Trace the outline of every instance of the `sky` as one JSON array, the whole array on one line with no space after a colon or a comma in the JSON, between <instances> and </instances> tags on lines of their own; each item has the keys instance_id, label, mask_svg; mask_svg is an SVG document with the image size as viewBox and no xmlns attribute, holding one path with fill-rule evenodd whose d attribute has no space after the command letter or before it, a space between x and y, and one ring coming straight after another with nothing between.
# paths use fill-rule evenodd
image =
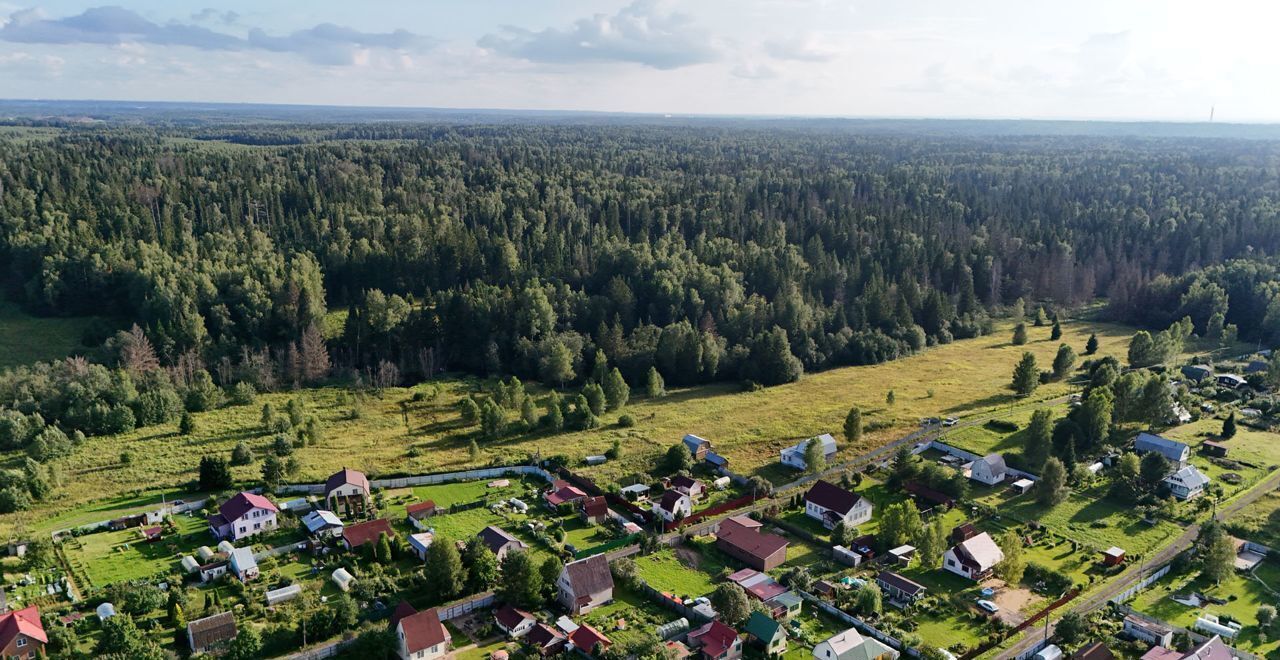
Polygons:
<instances>
[{"instance_id":1,"label":"sky","mask_svg":"<svg viewBox=\"0 0 1280 660\"><path fill-rule=\"evenodd\" d=\"M26 4L0 0L0 98L81 99L564 110L691 114L1204 121L1213 109L1217 121L1280 122L1280 55L1274 31L1280 20L1280 3L1264 1L1096 0L1045 3L1038 0L554 0L228 0L136 0L117 4L64 0Z\"/></svg>"}]
</instances>

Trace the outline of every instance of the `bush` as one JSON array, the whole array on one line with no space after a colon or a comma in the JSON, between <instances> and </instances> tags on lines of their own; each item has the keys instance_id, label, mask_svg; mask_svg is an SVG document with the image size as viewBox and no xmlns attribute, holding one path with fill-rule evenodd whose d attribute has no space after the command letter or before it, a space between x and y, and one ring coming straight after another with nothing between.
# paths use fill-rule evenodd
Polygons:
<instances>
[{"instance_id":1,"label":"bush","mask_svg":"<svg viewBox=\"0 0 1280 660\"><path fill-rule=\"evenodd\" d=\"M636 423L635 418L630 414L624 414L619 417L618 422L618 426L623 428L627 428L634 427Z\"/></svg>"},{"instance_id":2,"label":"bush","mask_svg":"<svg viewBox=\"0 0 1280 660\"><path fill-rule=\"evenodd\" d=\"M246 381L242 381L235 384L232 388L230 394L230 400L233 405L249 405L254 403L256 398L257 392L254 386L250 383Z\"/></svg>"}]
</instances>

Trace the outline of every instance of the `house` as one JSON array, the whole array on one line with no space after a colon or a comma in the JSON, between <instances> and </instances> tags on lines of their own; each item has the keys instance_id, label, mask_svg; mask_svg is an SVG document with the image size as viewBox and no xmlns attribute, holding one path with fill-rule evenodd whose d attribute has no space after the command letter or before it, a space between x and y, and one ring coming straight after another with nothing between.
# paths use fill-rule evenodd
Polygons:
<instances>
[{"instance_id":1,"label":"house","mask_svg":"<svg viewBox=\"0 0 1280 660\"><path fill-rule=\"evenodd\" d=\"M259 568L251 548L247 547L241 547L234 550L230 556L230 571L242 582L247 582L259 576Z\"/></svg>"},{"instance_id":2,"label":"house","mask_svg":"<svg viewBox=\"0 0 1280 660\"><path fill-rule=\"evenodd\" d=\"M1226 457L1229 452L1229 448L1227 445L1214 441L1204 441L1201 446L1201 451L1209 456L1218 457Z\"/></svg>"},{"instance_id":3,"label":"house","mask_svg":"<svg viewBox=\"0 0 1280 660\"><path fill-rule=\"evenodd\" d=\"M692 649L700 651L701 657L707 660L735 660L742 657L742 643L737 631L718 620L713 620L688 633L686 644Z\"/></svg>"},{"instance_id":4,"label":"house","mask_svg":"<svg viewBox=\"0 0 1280 660\"><path fill-rule=\"evenodd\" d=\"M369 508L370 486L366 475L361 472L343 467L340 471L327 478L324 489L324 498L328 509L348 516L362 514Z\"/></svg>"},{"instance_id":5,"label":"house","mask_svg":"<svg viewBox=\"0 0 1280 660\"><path fill-rule=\"evenodd\" d=\"M891 571L882 571L877 575L876 582L882 592L892 600L908 603L914 602L925 594L927 587Z\"/></svg>"},{"instance_id":6,"label":"house","mask_svg":"<svg viewBox=\"0 0 1280 660\"><path fill-rule=\"evenodd\" d=\"M684 519L692 514L692 502L690 496L675 490L667 490L660 499L651 504L653 513L669 523Z\"/></svg>"},{"instance_id":7,"label":"house","mask_svg":"<svg viewBox=\"0 0 1280 660\"><path fill-rule=\"evenodd\" d=\"M492 551L496 558L500 561L511 551L522 551L527 549L527 545L504 530L496 526L488 526L478 534L478 538Z\"/></svg>"},{"instance_id":8,"label":"house","mask_svg":"<svg viewBox=\"0 0 1280 660\"><path fill-rule=\"evenodd\" d=\"M1214 377L1214 371L1211 366L1203 364L1197 365L1189 365L1181 367L1180 372L1187 380L1197 383Z\"/></svg>"},{"instance_id":9,"label":"house","mask_svg":"<svg viewBox=\"0 0 1280 660\"><path fill-rule=\"evenodd\" d=\"M1232 389L1237 389L1247 385L1247 381L1244 377L1237 374L1218 374L1215 378L1218 385L1224 387Z\"/></svg>"},{"instance_id":10,"label":"house","mask_svg":"<svg viewBox=\"0 0 1280 660\"><path fill-rule=\"evenodd\" d=\"M972 480L991 486L1002 483L1007 475L1007 467L1003 455L992 453L973 461L969 476Z\"/></svg>"},{"instance_id":11,"label":"house","mask_svg":"<svg viewBox=\"0 0 1280 660\"><path fill-rule=\"evenodd\" d=\"M314 510L303 516L301 521L312 537L323 538L336 537L342 535L344 525L337 515L330 511L324 510Z\"/></svg>"},{"instance_id":12,"label":"house","mask_svg":"<svg viewBox=\"0 0 1280 660\"><path fill-rule=\"evenodd\" d=\"M1174 497L1181 500L1190 500L1202 494L1205 488L1211 481L1193 465L1186 465L1167 477L1162 482Z\"/></svg>"},{"instance_id":13,"label":"house","mask_svg":"<svg viewBox=\"0 0 1280 660\"><path fill-rule=\"evenodd\" d=\"M771 601L789 591L782 585L766 574L750 568L745 568L730 574L727 579L731 582L741 587L748 596L764 603Z\"/></svg>"},{"instance_id":14,"label":"house","mask_svg":"<svg viewBox=\"0 0 1280 660\"><path fill-rule=\"evenodd\" d=\"M650 487L644 484L633 484L620 489L620 493L625 499L631 502L642 502L647 500Z\"/></svg>"},{"instance_id":15,"label":"house","mask_svg":"<svg viewBox=\"0 0 1280 660\"><path fill-rule=\"evenodd\" d=\"M1169 648L1165 645L1155 646L1142 656L1142 660L1235 660L1237 656L1222 640L1220 636L1215 634L1213 637L1199 644L1186 653Z\"/></svg>"},{"instance_id":16,"label":"house","mask_svg":"<svg viewBox=\"0 0 1280 660\"><path fill-rule=\"evenodd\" d=\"M704 496L706 489L705 485L702 481L686 476L680 475L670 479L670 488L689 496L691 500L697 501Z\"/></svg>"},{"instance_id":17,"label":"house","mask_svg":"<svg viewBox=\"0 0 1280 660\"><path fill-rule=\"evenodd\" d=\"M705 439L693 434L687 434L683 437L682 441L695 461L704 461L711 448L711 443Z\"/></svg>"},{"instance_id":18,"label":"house","mask_svg":"<svg viewBox=\"0 0 1280 660\"><path fill-rule=\"evenodd\" d=\"M1129 637L1159 646L1166 647L1172 643L1173 631L1170 627L1158 622L1148 620L1131 615L1127 615L1124 619L1122 632Z\"/></svg>"},{"instance_id":19,"label":"house","mask_svg":"<svg viewBox=\"0 0 1280 660\"><path fill-rule=\"evenodd\" d=\"M1116 566L1124 563L1125 551L1121 548L1113 546L1102 552L1102 564L1105 566Z\"/></svg>"},{"instance_id":20,"label":"house","mask_svg":"<svg viewBox=\"0 0 1280 660\"><path fill-rule=\"evenodd\" d=\"M451 637L442 624L436 609L432 608L402 618L396 623L395 633L397 641L397 653L401 660L429 660L446 656Z\"/></svg>"},{"instance_id":21,"label":"house","mask_svg":"<svg viewBox=\"0 0 1280 660\"><path fill-rule=\"evenodd\" d=\"M769 610L770 615L776 620L783 621L788 621L800 614L802 608L803 600L800 596L791 591L787 591L763 602Z\"/></svg>"},{"instance_id":22,"label":"house","mask_svg":"<svg viewBox=\"0 0 1280 660\"><path fill-rule=\"evenodd\" d=\"M506 605L495 611L494 615L497 626L511 638L519 638L530 632L538 622L533 615L508 605Z\"/></svg>"},{"instance_id":23,"label":"house","mask_svg":"<svg viewBox=\"0 0 1280 660\"><path fill-rule=\"evenodd\" d=\"M342 531L342 544L349 550L353 550L366 544L378 542L379 538L385 534L389 539L395 537L395 533L388 519L383 518L359 523L345 527Z\"/></svg>"},{"instance_id":24,"label":"house","mask_svg":"<svg viewBox=\"0 0 1280 660\"><path fill-rule=\"evenodd\" d=\"M557 580L557 598L574 615L586 613L599 606L612 602L614 585L608 562L604 555L600 554L565 564Z\"/></svg>"},{"instance_id":25,"label":"house","mask_svg":"<svg viewBox=\"0 0 1280 660\"><path fill-rule=\"evenodd\" d=\"M204 583L214 580L226 574L229 566L229 562L224 560L219 560L203 565L198 568L200 576L201 582Z\"/></svg>"},{"instance_id":26,"label":"house","mask_svg":"<svg viewBox=\"0 0 1280 660\"><path fill-rule=\"evenodd\" d=\"M579 504L578 512L581 518L588 524L600 524L606 521L609 517L607 499L603 496L584 498Z\"/></svg>"},{"instance_id":27,"label":"house","mask_svg":"<svg viewBox=\"0 0 1280 660\"><path fill-rule=\"evenodd\" d=\"M426 528L425 519L436 514L436 505L433 500L427 500L422 502L406 505L406 514L407 520L411 525L417 529L422 530Z\"/></svg>"},{"instance_id":28,"label":"house","mask_svg":"<svg viewBox=\"0 0 1280 660\"><path fill-rule=\"evenodd\" d=\"M916 552L916 547L909 545L903 545L887 551L892 561L896 566L908 567Z\"/></svg>"},{"instance_id":29,"label":"house","mask_svg":"<svg viewBox=\"0 0 1280 660\"><path fill-rule=\"evenodd\" d=\"M561 651L567 642L567 637L551 627L539 622L535 624L529 632L525 634L523 641L528 646L534 649L542 656L556 655Z\"/></svg>"},{"instance_id":30,"label":"house","mask_svg":"<svg viewBox=\"0 0 1280 660\"><path fill-rule=\"evenodd\" d=\"M1115 660L1115 656L1103 642L1093 642L1079 650L1071 656L1072 660Z\"/></svg>"},{"instance_id":31,"label":"house","mask_svg":"<svg viewBox=\"0 0 1280 660\"><path fill-rule=\"evenodd\" d=\"M32 605L20 610L0 614L0 658L35 658L44 656L44 645L48 643L48 637L43 627L38 606Z\"/></svg>"},{"instance_id":32,"label":"house","mask_svg":"<svg viewBox=\"0 0 1280 660\"><path fill-rule=\"evenodd\" d=\"M944 569L955 574L977 581L987 577L994 566L1004 559L1003 553L989 534L983 532L954 545L944 555Z\"/></svg>"},{"instance_id":33,"label":"house","mask_svg":"<svg viewBox=\"0 0 1280 660\"><path fill-rule=\"evenodd\" d=\"M863 638L856 629L850 628L819 643L813 648L812 657L816 660L895 660L899 657L899 653L872 638Z\"/></svg>"},{"instance_id":34,"label":"house","mask_svg":"<svg viewBox=\"0 0 1280 660\"><path fill-rule=\"evenodd\" d=\"M1141 432L1137 437L1134 448L1136 453L1143 454L1150 452L1156 452L1160 454L1177 468L1185 467L1190 457L1190 448L1185 444L1146 432Z\"/></svg>"},{"instance_id":35,"label":"house","mask_svg":"<svg viewBox=\"0 0 1280 660\"><path fill-rule=\"evenodd\" d=\"M240 492L223 503L216 514L211 514L208 520L210 530L217 539L236 541L277 527L278 508L266 497L248 492Z\"/></svg>"},{"instance_id":36,"label":"house","mask_svg":"<svg viewBox=\"0 0 1280 660\"><path fill-rule=\"evenodd\" d=\"M783 564L786 559L787 540L777 535L762 532L760 523L745 516L740 515L731 517L720 523L717 532L716 547L732 557L759 571L767 571Z\"/></svg>"},{"instance_id":37,"label":"house","mask_svg":"<svg viewBox=\"0 0 1280 660\"><path fill-rule=\"evenodd\" d=\"M803 470L807 469L807 464L805 460L805 452L809 442L816 441L821 443L826 460L830 461L835 455L837 451L837 445L835 439L829 434L823 434L814 438L807 439L780 451L780 460L782 464L796 469Z\"/></svg>"},{"instance_id":38,"label":"house","mask_svg":"<svg viewBox=\"0 0 1280 660\"><path fill-rule=\"evenodd\" d=\"M568 635L567 646L578 651L589 658L593 658L608 649L613 643L604 634L587 624L583 624L575 629Z\"/></svg>"},{"instance_id":39,"label":"house","mask_svg":"<svg viewBox=\"0 0 1280 660\"><path fill-rule=\"evenodd\" d=\"M748 640L759 646L767 657L780 656L787 651L787 635L785 627L778 622L760 612L756 611L751 614L744 626L744 631L747 635Z\"/></svg>"},{"instance_id":40,"label":"house","mask_svg":"<svg viewBox=\"0 0 1280 660\"><path fill-rule=\"evenodd\" d=\"M190 622L187 626L187 634L189 647L193 654L206 654L217 649L224 647L237 636L237 628L234 615L230 611L217 614Z\"/></svg>"},{"instance_id":41,"label":"house","mask_svg":"<svg viewBox=\"0 0 1280 660\"><path fill-rule=\"evenodd\" d=\"M409 544L411 551L423 561L426 561L427 552L434 539L434 534L428 531L411 534L409 537Z\"/></svg>"},{"instance_id":42,"label":"house","mask_svg":"<svg viewBox=\"0 0 1280 660\"><path fill-rule=\"evenodd\" d=\"M822 522L827 529L833 529L837 524L842 522L847 526L862 524L870 520L873 512L873 505L869 500L824 480L818 480L806 493L804 497L806 515Z\"/></svg>"},{"instance_id":43,"label":"house","mask_svg":"<svg viewBox=\"0 0 1280 660\"><path fill-rule=\"evenodd\" d=\"M569 484L562 480L556 480L552 485L550 490L544 495L544 499L547 505L552 509L556 509L565 504L574 504L587 496L585 492L578 488Z\"/></svg>"}]
</instances>

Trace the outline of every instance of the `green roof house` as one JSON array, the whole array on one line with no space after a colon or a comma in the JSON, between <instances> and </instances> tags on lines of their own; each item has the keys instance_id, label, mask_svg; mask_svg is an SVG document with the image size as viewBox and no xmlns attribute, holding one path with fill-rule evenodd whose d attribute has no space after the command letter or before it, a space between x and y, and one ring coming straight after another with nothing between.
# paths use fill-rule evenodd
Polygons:
<instances>
[{"instance_id":1,"label":"green roof house","mask_svg":"<svg viewBox=\"0 0 1280 660\"><path fill-rule=\"evenodd\" d=\"M784 626L760 612L756 611L751 614L745 625L745 631L748 635L748 639L763 648L766 656L773 657L781 656L787 649L787 634Z\"/></svg>"}]
</instances>

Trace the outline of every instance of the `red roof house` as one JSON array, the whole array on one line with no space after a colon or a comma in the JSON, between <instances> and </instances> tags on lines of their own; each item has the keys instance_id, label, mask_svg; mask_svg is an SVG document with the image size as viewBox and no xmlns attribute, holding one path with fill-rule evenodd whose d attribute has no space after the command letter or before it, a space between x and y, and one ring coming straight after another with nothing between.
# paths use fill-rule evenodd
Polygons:
<instances>
[{"instance_id":1,"label":"red roof house","mask_svg":"<svg viewBox=\"0 0 1280 660\"><path fill-rule=\"evenodd\" d=\"M744 516L734 516L720 523L717 533L716 547L724 552L757 570L764 571L775 568L785 562L788 543L786 539L776 535L762 532L759 523Z\"/></svg>"},{"instance_id":2,"label":"red roof house","mask_svg":"<svg viewBox=\"0 0 1280 660\"><path fill-rule=\"evenodd\" d=\"M431 658L442 657L446 654L450 640L450 635L444 627L435 607L403 618L396 624L396 635L402 658Z\"/></svg>"},{"instance_id":3,"label":"red roof house","mask_svg":"<svg viewBox=\"0 0 1280 660\"><path fill-rule=\"evenodd\" d=\"M604 634L587 624L583 624L569 635L568 640L573 647L589 657L594 657L594 653L608 649L613 644Z\"/></svg>"},{"instance_id":4,"label":"red roof house","mask_svg":"<svg viewBox=\"0 0 1280 660\"><path fill-rule=\"evenodd\" d=\"M26 657L30 653L34 657L43 657L43 645L48 644L48 638L41 622L38 606L30 606L24 609L0 614L0 657Z\"/></svg>"},{"instance_id":5,"label":"red roof house","mask_svg":"<svg viewBox=\"0 0 1280 660\"><path fill-rule=\"evenodd\" d=\"M385 534L390 538L395 537L395 533L391 526L390 521L386 519L377 519L355 524L343 528L342 536L344 545L350 550L378 540L381 535Z\"/></svg>"},{"instance_id":6,"label":"red roof house","mask_svg":"<svg viewBox=\"0 0 1280 660\"><path fill-rule=\"evenodd\" d=\"M688 634L688 645L692 648L699 650L705 658L712 660L729 660L742 657L741 641L737 631L718 620L713 620Z\"/></svg>"}]
</instances>

